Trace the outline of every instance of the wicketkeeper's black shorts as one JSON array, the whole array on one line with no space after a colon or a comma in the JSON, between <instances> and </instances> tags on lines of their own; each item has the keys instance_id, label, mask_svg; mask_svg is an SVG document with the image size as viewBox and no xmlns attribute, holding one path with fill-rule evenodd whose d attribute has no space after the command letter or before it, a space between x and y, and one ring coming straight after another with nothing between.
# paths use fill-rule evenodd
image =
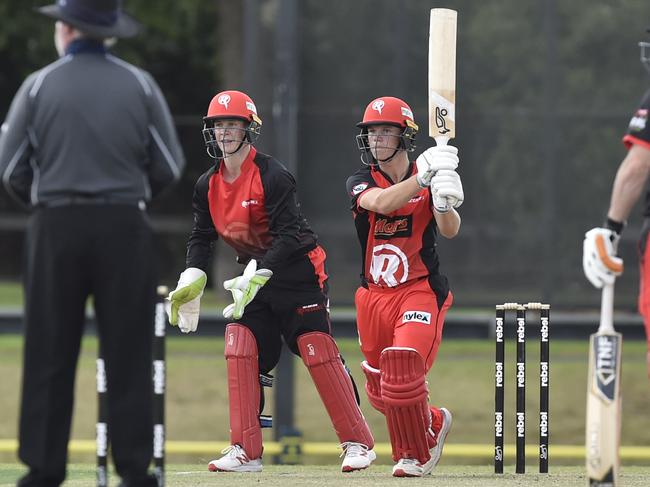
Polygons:
<instances>
[{"instance_id":1,"label":"wicketkeeper's black shorts","mask_svg":"<svg viewBox=\"0 0 650 487\"><path fill-rule=\"evenodd\" d=\"M280 357L283 339L293 353L298 355L297 338L304 333L318 331L331 335L331 325L329 317L329 305L327 293L327 276L325 268L326 253L318 245L315 249L277 270L269 281L258 293L254 300L246 306L242 318L236 321L251 330L257 341L260 373L269 373L277 364Z\"/></svg>"}]
</instances>

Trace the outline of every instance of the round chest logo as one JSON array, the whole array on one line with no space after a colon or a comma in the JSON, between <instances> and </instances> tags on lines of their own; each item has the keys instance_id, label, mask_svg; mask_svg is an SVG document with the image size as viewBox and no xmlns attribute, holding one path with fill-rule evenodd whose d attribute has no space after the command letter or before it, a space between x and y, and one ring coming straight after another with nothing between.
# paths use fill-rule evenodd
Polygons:
<instances>
[{"instance_id":1,"label":"round chest logo","mask_svg":"<svg viewBox=\"0 0 650 487\"><path fill-rule=\"evenodd\" d=\"M373 251L370 272L373 282L379 285L385 285L389 287L394 287L406 281L408 277L409 267L408 259L404 253L399 247L389 244L374 246Z\"/></svg>"}]
</instances>

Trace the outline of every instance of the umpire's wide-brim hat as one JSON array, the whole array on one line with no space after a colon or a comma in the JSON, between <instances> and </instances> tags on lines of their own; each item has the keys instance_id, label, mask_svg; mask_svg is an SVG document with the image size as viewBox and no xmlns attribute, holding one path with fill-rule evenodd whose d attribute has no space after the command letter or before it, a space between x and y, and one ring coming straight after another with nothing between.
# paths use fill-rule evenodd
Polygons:
<instances>
[{"instance_id":1,"label":"umpire's wide-brim hat","mask_svg":"<svg viewBox=\"0 0 650 487\"><path fill-rule=\"evenodd\" d=\"M91 37L104 38L116 37L121 38L134 37L140 30L141 26L135 19L122 11L122 0L57 0L56 4L49 5L38 8L37 11L51 18L62 21L78 29Z\"/></svg>"}]
</instances>

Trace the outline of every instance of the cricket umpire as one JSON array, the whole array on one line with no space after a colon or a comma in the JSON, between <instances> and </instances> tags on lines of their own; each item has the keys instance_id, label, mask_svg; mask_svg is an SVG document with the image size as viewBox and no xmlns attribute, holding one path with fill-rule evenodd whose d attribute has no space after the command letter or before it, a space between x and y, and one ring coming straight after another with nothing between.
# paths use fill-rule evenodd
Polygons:
<instances>
[{"instance_id":1,"label":"cricket umpire","mask_svg":"<svg viewBox=\"0 0 650 487\"><path fill-rule=\"evenodd\" d=\"M59 59L27 77L12 103L0 135L0 175L9 194L32 210L26 237L24 278L25 298L25 333L19 441L19 456L29 469L18 486L59 486L66 477L67 450L73 407L74 383L87 299L92 296L107 372L109 432L114 464L124 486L155 486L157 481L147 473L152 454L152 427L151 356L156 275L153 238L146 211L148 201L179 178L185 163L167 103L151 75L107 52L107 39L132 37L139 32L139 23L122 11L120 0L59 0L56 5L41 7L38 12L56 20L54 37Z\"/></svg>"}]
</instances>

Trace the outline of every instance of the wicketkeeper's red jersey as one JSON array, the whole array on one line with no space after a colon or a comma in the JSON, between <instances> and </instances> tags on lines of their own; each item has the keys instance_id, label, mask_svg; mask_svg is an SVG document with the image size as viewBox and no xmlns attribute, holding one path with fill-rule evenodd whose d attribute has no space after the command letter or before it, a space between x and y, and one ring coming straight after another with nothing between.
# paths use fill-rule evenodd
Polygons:
<instances>
[{"instance_id":1,"label":"wicketkeeper's red jersey","mask_svg":"<svg viewBox=\"0 0 650 487\"><path fill-rule=\"evenodd\" d=\"M439 273L439 261L436 249L437 228L432 209L432 197L429 188L423 189L401 208L389 214L385 215L366 210L358 205L359 197L372 187L386 188L394 184L390 177L381 170L363 166L347 180L347 188L351 201L355 224L362 251L362 262L361 285L371 289L396 288L417 279L428 278L431 287L442 304L448 293L447 278ZM417 172L415 164L411 163L405 179Z\"/></svg>"},{"instance_id":2,"label":"wicketkeeper's red jersey","mask_svg":"<svg viewBox=\"0 0 650 487\"><path fill-rule=\"evenodd\" d=\"M187 266L206 270L213 243L219 236L236 251L241 260L257 259L259 268L268 268L275 272L317 248L317 237L312 231L302 213L296 195L295 180L288 170L278 161L270 156L258 152L252 146L249 153L242 165L239 177L231 183L224 181L222 164L217 164L201 176L196 183L193 200L194 225L187 247ZM322 270L322 263L314 263L315 267ZM274 276L275 282L279 276Z\"/></svg>"}]
</instances>

